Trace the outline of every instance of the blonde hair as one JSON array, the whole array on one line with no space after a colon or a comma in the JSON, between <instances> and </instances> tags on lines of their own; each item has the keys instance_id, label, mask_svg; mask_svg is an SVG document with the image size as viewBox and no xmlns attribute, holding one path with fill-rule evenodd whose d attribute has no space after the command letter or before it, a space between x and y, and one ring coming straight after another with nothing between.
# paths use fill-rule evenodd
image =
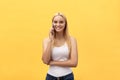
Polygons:
<instances>
[{"instance_id":1,"label":"blonde hair","mask_svg":"<svg viewBox=\"0 0 120 80\"><path fill-rule=\"evenodd\" d=\"M69 52L71 51L71 43L70 36L68 32L68 26L66 17L61 13L59 12L57 13L53 16L52 21L53 23L54 18L57 16L61 16L65 21L65 26L63 35L65 39L66 43L67 41ZM55 40L53 40L54 42L53 43L53 47L55 44ZM56 36L56 35L55 34L55 36Z\"/></svg>"}]
</instances>

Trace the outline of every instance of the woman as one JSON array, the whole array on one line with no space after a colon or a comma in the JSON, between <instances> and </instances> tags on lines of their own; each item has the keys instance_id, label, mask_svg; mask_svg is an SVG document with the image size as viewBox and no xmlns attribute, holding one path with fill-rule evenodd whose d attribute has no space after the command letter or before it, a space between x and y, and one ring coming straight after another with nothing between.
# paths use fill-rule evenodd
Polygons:
<instances>
[{"instance_id":1,"label":"woman","mask_svg":"<svg viewBox=\"0 0 120 80\"><path fill-rule=\"evenodd\" d=\"M52 27L49 34L49 37L43 40L43 53L42 57L43 63L44 63L50 66L46 77L46 80L74 80L74 76L72 71L70 67L76 67L78 63L78 58L77 43L76 39L70 36L69 36L68 31L67 20L66 18L63 14L59 13L58 13L53 17L52 22Z\"/></svg>"}]
</instances>

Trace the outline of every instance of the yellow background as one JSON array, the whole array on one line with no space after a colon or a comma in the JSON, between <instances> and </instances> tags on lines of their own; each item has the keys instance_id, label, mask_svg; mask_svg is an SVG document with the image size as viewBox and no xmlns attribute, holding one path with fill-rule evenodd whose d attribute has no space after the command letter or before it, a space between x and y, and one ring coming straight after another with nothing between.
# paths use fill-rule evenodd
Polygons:
<instances>
[{"instance_id":1,"label":"yellow background","mask_svg":"<svg viewBox=\"0 0 120 80\"><path fill-rule=\"evenodd\" d=\"M42 63L41 59L42 51L42 41L46 36L47 38L51 25L51 20L55 12L61 12L66 16L68 20L69 33L77 39L79 56L79 63L77 67L78 68L73 68L73 71L75 76L75 80L120 80L120 1L118 0L1 0L0 3L0 80L44 80L45 77L47 72L48 66Z\"/></svg>"}]
</instances>

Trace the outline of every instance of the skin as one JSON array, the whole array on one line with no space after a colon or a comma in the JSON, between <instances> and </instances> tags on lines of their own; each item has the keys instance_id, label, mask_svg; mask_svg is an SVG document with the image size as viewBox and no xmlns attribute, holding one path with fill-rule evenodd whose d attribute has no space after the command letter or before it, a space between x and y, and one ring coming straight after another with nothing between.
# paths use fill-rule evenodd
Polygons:
<instances>
[{"instance_id":1,"label":"skin","mask_svg":"<svg viewBox=\"0 0 120 80\"><path fill-rule=\"evenodd\" d=\"M51 29L49 34L49 38L44 39L43 42L43 53L42 57L43 63L47 64L48 65L60 66L65 67L76 67L78 63L78 56L77 43L76 39L72 37L70 37L71 43L72 47L71 45L71 49L70 58L66 61L53 61L51 60L51 56L52 42L54 38L54 36L55 36L55 40L58 42L54 45L56 46L60 46L64 44L65 40L63 34L63 33L65 26L65 22L64 18L58 15L59 16L54 17L53 22L53 23L54 29L53 26ZM55 28L56 33L56 37L54 34L55 34L54 31Z\"/></svg>"}]
</instances>

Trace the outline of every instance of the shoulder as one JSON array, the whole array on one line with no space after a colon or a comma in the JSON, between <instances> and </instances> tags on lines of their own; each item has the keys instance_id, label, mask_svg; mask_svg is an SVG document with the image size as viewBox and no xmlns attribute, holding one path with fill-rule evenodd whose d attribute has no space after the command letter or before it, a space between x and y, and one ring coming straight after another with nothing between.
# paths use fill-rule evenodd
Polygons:
<instances>
[{"instance_id":1,"label":"shoulder","mask_svg":"<svg viewBox=\"0 0 120 80\"><path fill-rule=\"evenodd\" d=\"M78 53L77 50L77 43L76 38L72 37L70 37L71 43L71 52L72 54L77 54ZM75 56L76 55L74 55L74 56Z\"/></svg>"},{"instance_id":2,"label":"shoulder","mask_svg":"<svg viewBox=\"0 0 120 80\"><path fill-rule=\"evenodd\" d=\"M45 38L43 39L43 43L46 43L50 40L48 36L47 38Z\"/></svg>"},{"instance_id":3,"label":"shoulder","mask_svg":"<svg viewBox=\"0 0 120 80\"><path fill-rule=\"evenodd\" d=\"M70 39L71 43L76 43L77 41L75 37L71 36L70 35Z\"/></svg>"}]
</instances>

